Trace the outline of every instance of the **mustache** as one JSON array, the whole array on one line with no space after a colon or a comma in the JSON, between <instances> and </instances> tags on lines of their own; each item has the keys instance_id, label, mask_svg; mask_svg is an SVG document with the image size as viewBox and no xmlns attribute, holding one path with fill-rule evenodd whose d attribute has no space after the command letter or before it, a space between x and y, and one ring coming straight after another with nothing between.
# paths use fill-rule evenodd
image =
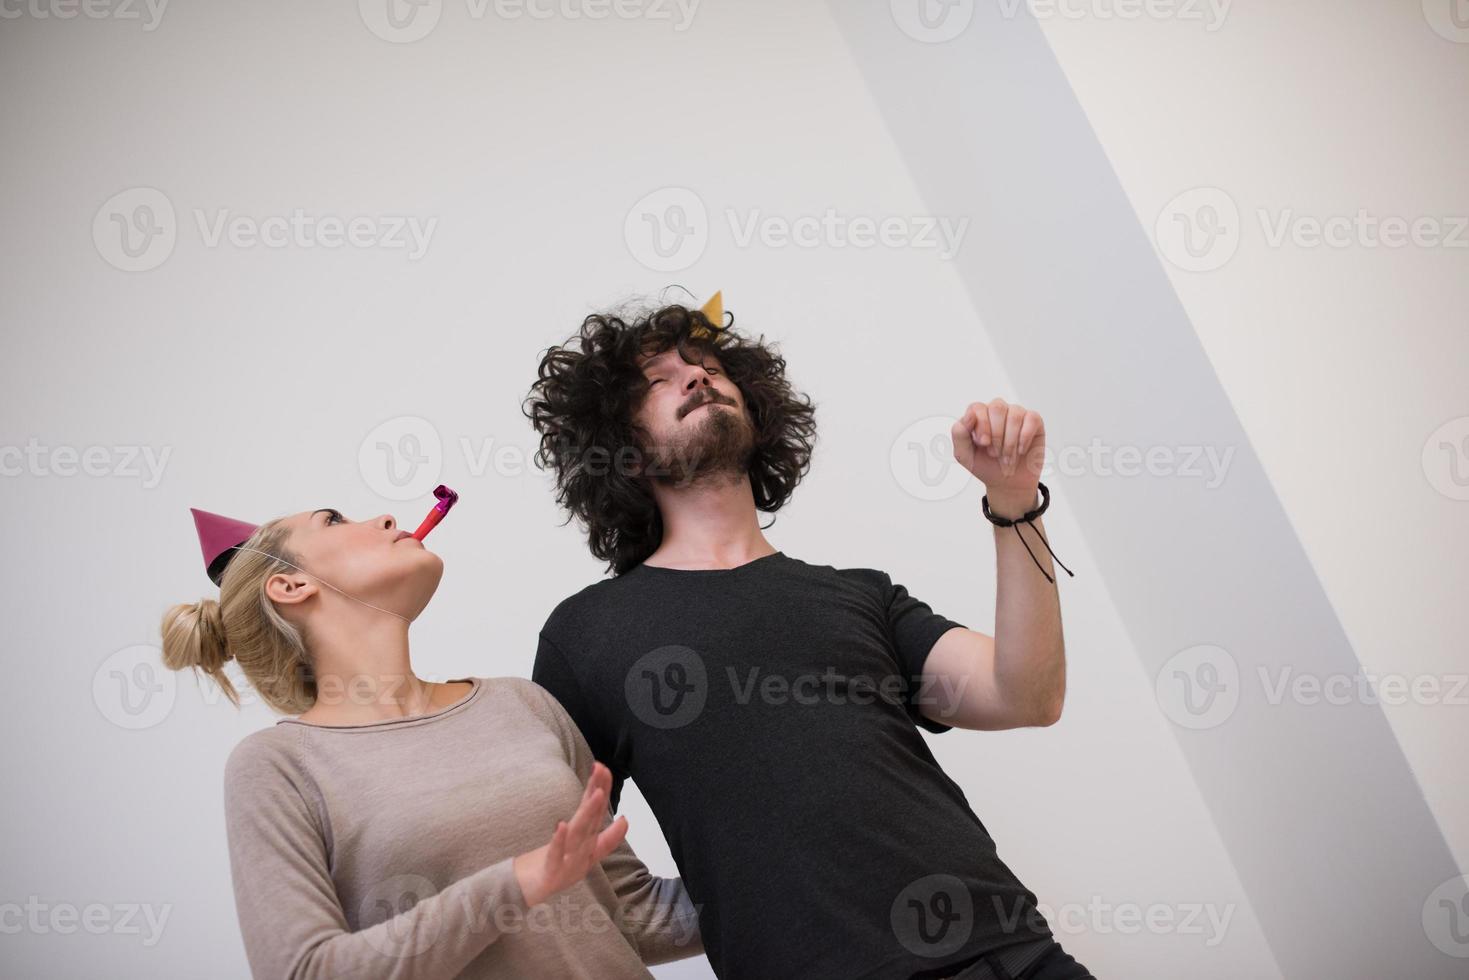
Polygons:
<instances>
[{"instance_id":1,"label":"mustache","mask_svg":"<svg viewBox=\"0 0 1469 980\"><path fill-rule=\"evenodd\" d=\"M696 397L685 404L680 412L680 418L706 403L714 403L735 406L735 401L711 389L706 395Z\"/></svg>"}]
</instances>

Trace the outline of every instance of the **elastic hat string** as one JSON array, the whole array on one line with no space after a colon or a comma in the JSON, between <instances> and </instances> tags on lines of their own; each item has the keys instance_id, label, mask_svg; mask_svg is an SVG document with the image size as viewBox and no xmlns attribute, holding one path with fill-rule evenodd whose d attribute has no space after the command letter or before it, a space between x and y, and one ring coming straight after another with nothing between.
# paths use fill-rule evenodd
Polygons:
<instances>
[{"instance_id":1,"label":"elastic hat string","mask_svg":"<svg viewBox=\"0 0 1469 980\"><path fill-rule=\"evenodd\" d=\"M408 618L390 610L382 608L350 594L315 574L292 562L287 561L279 556L256 549L237 545L232 547L236 550L251 551L274 559L304 572L316 578L324 584L348 598L374 609L396 617L407 623L412 623Z\"/></svg>"}]
</instances>

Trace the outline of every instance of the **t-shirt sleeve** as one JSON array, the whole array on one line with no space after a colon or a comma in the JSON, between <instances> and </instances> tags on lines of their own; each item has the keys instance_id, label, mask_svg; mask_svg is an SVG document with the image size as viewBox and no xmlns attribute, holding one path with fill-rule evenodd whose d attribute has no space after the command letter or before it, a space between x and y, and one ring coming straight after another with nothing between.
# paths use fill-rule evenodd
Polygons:
<instances>
[{"instance_id":1,"label":"t-shirt sleeve","mask_svg":"<svg viewBox=\"0 0 1469 980\"><path fill-rule=\"evenodd\" d=\"M938 639L951 628L964 628L962 624L936 612L925 602L910 594L904 585L893 582L886 572L881 577L886 610L886 620L901 672L908 683L906 705L909 714L917 725L933 733L941 733L951 730L952 726L937 721L922 713L920 698L932 697L931 690L920 681L927 656Z\"/></svg>"},{"instance_id":2,"label":"t-shirt sleeve","mask_svg":"<svg viewBox=\"0 0 1469 980\"><path fill-rule=\"evenodd\" d=\"M609 801L612 812L616 813L626 773L614 762L612 749L613 739L600 726L568 658L562 650L543 630L539 635L537 651L530 679L553 696L571 719L587 743L594 758L608 767L613 777L613 783Z\"/></svg>"},{"instance_id":3,"label":"t-shirt sleeve","mask_svg":"<svg viewBox=\"0 0 1469 980\"><path fill-rule=\"evenodd\" d=\"M285 746L246 742L235 748L226 764L224 797L230 866L238 918L252 976L263 978L312 978L367 976L412 980L455 977L500 934L496 918L484 909L515 908L522 916L527 909L510 856L429 894L415 893L417 901L410 909L388 917L380 911L407 905L403 894L385 895L359 916L359 922L379 916L377 923L351 932L329 871L326 847L300 773ZM419 892L429 891L428 881L417 883Z\"/></svg>"},{"instance_id":4,"label":"t-shirt sleeve","mask_svg":"<svg viewBox=\"0 0 1469 980\"><path fill-rule=\"evenodd\" d=\"M619 900L623 931L646 964L659 964L703 953L697 910L680 879L653 876L625 838L601 863L601 867ZM560 735L568 762L584 785L590 778L594 759L587 742L561 704L544 689L532 684L529 695L539 703L538 714ZM603 830L612 823L610 808L603 818Z\"/></svg>"}]
</instances>

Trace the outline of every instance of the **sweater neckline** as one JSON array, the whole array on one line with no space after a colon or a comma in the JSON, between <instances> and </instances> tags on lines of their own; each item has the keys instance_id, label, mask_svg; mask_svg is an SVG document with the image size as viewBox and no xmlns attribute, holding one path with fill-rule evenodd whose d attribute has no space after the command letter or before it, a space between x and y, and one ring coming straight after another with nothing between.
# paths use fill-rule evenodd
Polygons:
<instances>
[{"instance_id":1,"label":"sweater neckline","mask_svg":"<svg viewBox=\"0 0 1469 980\"><path fill-rule=\"evenodd\" d=\"M353 731L376 730L429 722L459 711L478 698L484 686L481 678L474 676L447 679L446 683L455 683L467 680L472 686L471 691L463 697L451 704L433 711L405 717L342 725L326 725L303 721L298 718L288 718L277 720L276 725L289 724L326 731Z\"/></svg>"}]
</instances>

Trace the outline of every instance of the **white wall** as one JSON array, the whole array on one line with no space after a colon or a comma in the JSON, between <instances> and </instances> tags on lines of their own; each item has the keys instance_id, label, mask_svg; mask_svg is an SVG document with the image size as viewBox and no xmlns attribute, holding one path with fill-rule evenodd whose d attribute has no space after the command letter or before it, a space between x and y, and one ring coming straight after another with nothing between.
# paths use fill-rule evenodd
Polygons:
<instances>
[{"instance_id":1,"label":"white wall","mask_svg":"<svg viewBox=\"0 0 1469 980\"><path fill-rule=\"evenodd\" d=\"M720 287L741 328L780 339L794 377L818 402L822 436L813 475L768 535L787 554L885 568L939 610L981 630L993 628L993 549L975 486L931 503L889 457L911 425L999 394L1047 412L1014 388L951 265L934 248L741 245L727 217L919 217L928 213L826 7L776 2L698 5L686 30L675 20L475 17L451 1L423 39L399 45L374 34L351 4L168 5L160 21L19 16L0 21L3 240L0 444L48 451L5 480L5 667L14 684L2 749L7 784L0 903L144 904L169 910L161 936L26 929L0 938L7 975L245 976L224 851L219 770L232 745L273 718L258 704L239 714L185 677L152 703L151 725L130 731L109 672L152 643L165 606L207 595L187 507L258 519L318 505L415 521L426 503L388 499L382 466L358 459L363 441L425 420L442 442L429 463L464 499L436 539L449 571L414 635L416 665L429 676L529 674L537 628L556 601L600 574L526 459L534 439L518 408L541 348L564 337L588 310L677 281L703 296ZM1437 491L1419 456L1433 429L1464 414L1464 251L1264 248L1257 225L1220 271L1170 275L1367 670L1439 675L1462 669L1464 504ZM1225 189L1248 215L1257 206L1313 213L1467 214L1461 100L1469 47L1441 39L1406 2L1393 8L1237 5L1212 34L1183 24L1045 20L1048 38L1145 228L1177 192L1205 183ZM1052 729L930 738L1019 876L1039 894L1063 943L1100 976L1280 977L1254 911L1066 501L1055 486L1049 538L1076 578L1061 581L1070 679L1066 717ZM292 214L407 217L435 223L427 249L211 246L197 221ZM1464 865L1469 802L1450 753L1466 735L1466 713L1441 704L1388 710L1428 802ZM646 194L686 187L708 213L703 250L690 265L664 270L624 224ZM106 237L105 201L132 188L155 188L173 210L177 242L164 262L136 272ZM1125 934L1114 911L1128 902L1182 916L1198 905L1228 923ZM655 871L674 872L655 820L631 791L632 843ZM54 448L110 447L106 475L58 476ZM167 453L160 480L128 474L111 446ZM659 977L712 977L703 959L657 968ZM479 470L472 453L505 446L511 457Z\"/></svg>"},{"instance_id":2,"label":"white wall","mask_svg":"<svg viewBox=\"0 0 1469 980\"><path fill-rule=\"evenodd\" d=\"M1469 363L1469 184L1464 178L1469 141L1460 98L1469 88L1469 27L1454 29L1452 0L1390 3L1233 3L1220 16L1199 4L1200 17L1104 18L1109 4L1064 7L1039 20L1143 225L1151 229L1176 196L1197 186L1222 189L1240 210L1239 232L1204 260L1207 272L1164 264L1368 674L1445 680L1442 697L1388 699L1383 708L1461 867L1469 867L1469 791L1456 750L1469 736L1468 690L1449 696L1465 674L1465 650L1469 484L1465 371ZM1342 247L1317 244L1305 219L1358 218L1368 216ZM1418 243L1388 245L1370 221L1429 219ZM1307 237L1279 242L1282 221ZM1452 455L1437 443L1458 442Z\"/></svg>"}]
</instances>

